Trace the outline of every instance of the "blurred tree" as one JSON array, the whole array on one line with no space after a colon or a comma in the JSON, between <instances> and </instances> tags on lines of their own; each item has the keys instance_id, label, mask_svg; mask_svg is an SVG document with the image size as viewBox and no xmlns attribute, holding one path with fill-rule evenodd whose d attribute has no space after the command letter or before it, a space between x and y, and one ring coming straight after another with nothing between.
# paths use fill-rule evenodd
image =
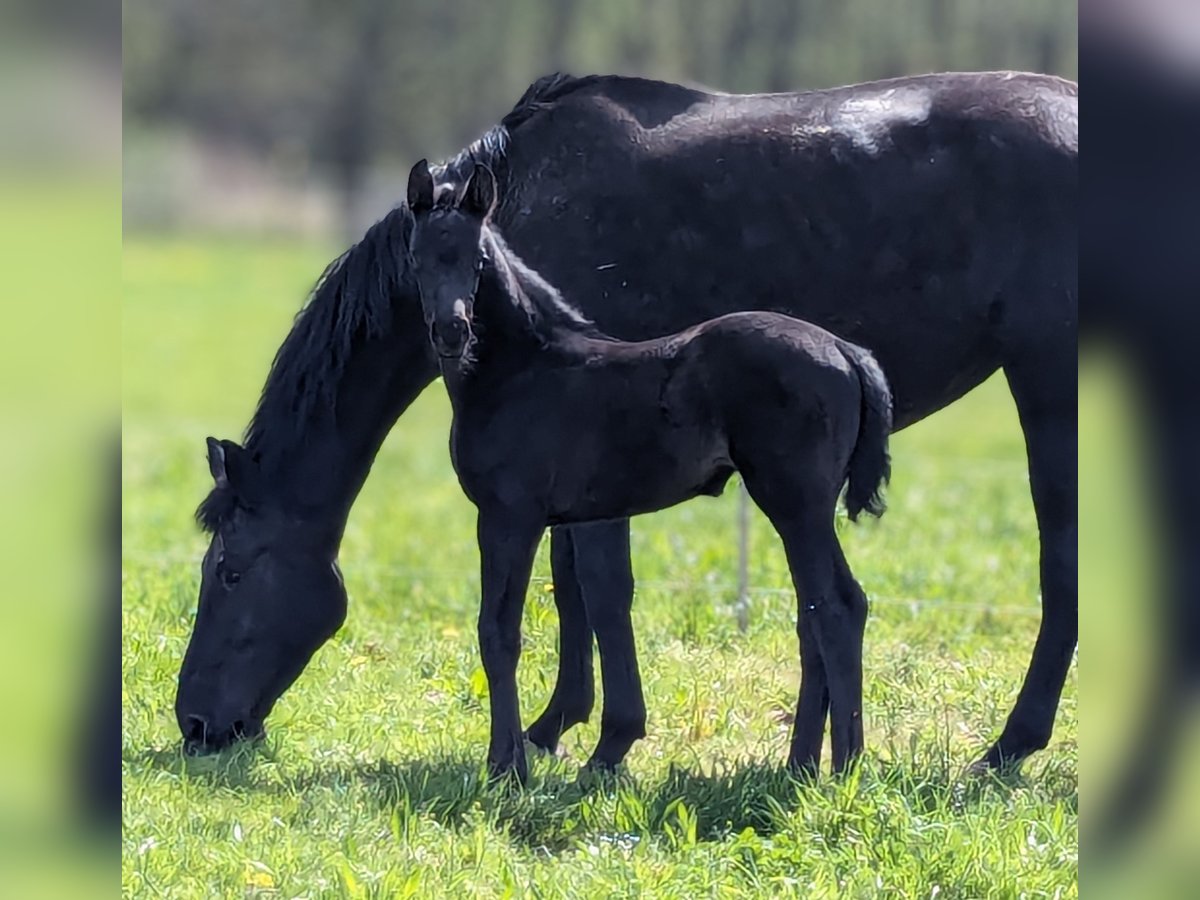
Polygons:
<instances>
[{"instance_id":1,"label":"blurred tree","mask_svg":"<svg viewBox=\"0 0 1200 900\"><path fill-rule=\"evenodd\" d=\"M814 88L906 73L942 69L1033 69L1072 76L1076 69L1076 0L764 0L459 0L294 0L286 5L259 0L126 0L124 34L127 124L133 141L141 130L169 128L237 144L271 163L282 159L317 172L340 193L345 228L356 234L379 205L363 208L370 170L382 163L401 167L422 156L436 158L453 152L502 115L531 79L553 70L642 74L736 91Z\"/></svg>"}]
</instances>

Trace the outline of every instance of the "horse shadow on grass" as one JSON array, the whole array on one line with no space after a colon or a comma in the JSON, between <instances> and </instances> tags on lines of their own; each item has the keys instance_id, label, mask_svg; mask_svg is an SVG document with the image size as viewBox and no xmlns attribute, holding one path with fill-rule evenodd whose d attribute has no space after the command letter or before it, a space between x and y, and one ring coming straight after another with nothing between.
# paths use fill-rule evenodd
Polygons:
<instances>
[{"instance_id":1,"label":"horse shadow on grass","mask_svg":"<svg viewBox=\"0 0 1200 900\"><path fill-rule=\"evenodd\" d=\"M528 786L489 782L477 758L454 754L398 761L381 760L333 765L303 772L286 772L269 745L246 746L212 757L193 759L175 750L151 750L125 757L132 769L145 766L220 789L304 797L326 789L347 794L387 815L395 833L424 818L458 830L486 820L516 843L541 852L555 853L598 839L628 846L648 837L691 842L721 841L749 830L763 838L795 826L796 817L814 811L835 817L852 802L872 803L872 796L900 796L917 814L964 815L986 803L1007 803L1014 794L1030 791L1077 814L1077 780L1073 767L1049 760L1030 773L969 775L950 761L918 763L869 757L847 776L796 777L777 764L759 760L719 762L700 771L673 766L658 779L638 779L627 773L595 775L558 760L535 760Z\"/></svg>"}]
</instances>

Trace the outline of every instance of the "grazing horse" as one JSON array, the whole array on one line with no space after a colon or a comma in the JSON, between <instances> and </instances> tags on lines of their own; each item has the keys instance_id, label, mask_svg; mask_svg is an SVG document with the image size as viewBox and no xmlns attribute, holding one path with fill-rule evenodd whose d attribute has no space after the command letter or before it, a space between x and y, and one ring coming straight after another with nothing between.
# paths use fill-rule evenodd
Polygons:
<instances>
[{"instance_id":1,"label":"grazing horse","mask_svg":"<svg viewBox=\"0 0 1200 900\"><path fill-rule=\"evenodd\" d=\"M488 221L495 203L495 179L487 167L475 167L460 195L435 204L435 182L423 160L411 171L407 201L416 221L410 240L410 262L452 407L451 456L461 485L477 509L482 595L478 631L492 714L488 767L493 776L515 771L523 782L527 772L516 684L521 615L537 545L546 526L618 519L663 509L699 495L719 495L735 470L781 536L816 654L801 652L801 698L788 763L794 770L817 770L826 714L822 697L828 693L834 769L840 772L862 750L862 642L868 604L841 551L834 527L835 503L844 486L848 515L883 512L880 491L889 474L890 390L871 353L807 322L772 312L731 313L668 336L637 342L622 342L600 332L552 286L515 256ZM620 760L593 759L592 765L612 766Z\"/></svg>"},{"instance_id":2,"label":"grazing horse","mask_svg":"<svg viewBox=\"0 0 1200 900\"><path fill-rule=\"evenodd\" d=\"M440 183L461 185L477 160L492 167L500 190L494 220L513 249L560 289L604 332L630 341L664 335L740 309L770 309L810 321L872 351L887 375L894 397L894 428L903 428L955 401L1000 368L1005 372L1025 434L1032 493L1040 535L1043 620L1022 690L1001 735L981 760L991 766L1018 761L1047 743L1077 638L1076 489L1078 115L1076 85L1052 76L999 72L936 74L791 94L731 95L636 78L551 76L534 83L499 125L433 174ZM209 462L216 484L198 514L213 539L202 563L198 614L179 680L175 712L188 747L207 751L260 731L271 708L345 616L347 599L335 562L349 511L384 438L401 413L438 373L405 253L411 216L397 207L327 269L277 355L243 445L210 441ZM627 520L553 528L550 552L560 624L560 663L554 695L528 732L534 744L553 749L564 729L587 719L593 706L592 634L599 645L605 702L596 759L619 759L645 727L645 711L629 615L633 592Z\"/></svg>"}]
</instances>

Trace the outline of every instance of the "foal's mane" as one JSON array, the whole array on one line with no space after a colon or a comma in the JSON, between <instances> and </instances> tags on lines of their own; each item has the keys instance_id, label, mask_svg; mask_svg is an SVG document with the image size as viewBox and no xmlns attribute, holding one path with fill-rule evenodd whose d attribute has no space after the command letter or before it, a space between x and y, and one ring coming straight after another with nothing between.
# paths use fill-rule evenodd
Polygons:
<instances>
[{"instance_id":1,"label":"foal's mane","mask_svg":"<svg viewBox=\"0 0 1200 900\"><path fill-rule=\"evenodd\" d=\"M531 329L543 345L549 342L555 327L597 338L602 336L590 319L586 318L578 308L568 302L557 289L539 273L528 265L507 245L499 232L485 221L481 234L481 243L484 254L509 301L523 313Z\"/></svg>"}]
</instances>

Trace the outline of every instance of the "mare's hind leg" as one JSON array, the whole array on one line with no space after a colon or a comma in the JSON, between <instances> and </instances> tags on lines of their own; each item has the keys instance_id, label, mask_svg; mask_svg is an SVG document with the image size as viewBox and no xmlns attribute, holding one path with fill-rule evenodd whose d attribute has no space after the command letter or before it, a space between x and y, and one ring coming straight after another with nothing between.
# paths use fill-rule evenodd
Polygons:
<instances>
[{"instance_id":1,"label":"mare's hind leg","mask_svg":"<svg viewBox=\"0 0 1200 900\"><path fill-rule=\"evenodd\" d=\"M999 739L977 765L992 768L1014 764L1047 745L1078 636L1077 508L1077 358L1070 347L1064 347L1060 353L1027 356L1004 367L1026 438L1031 490L1040 534L1041 556L1042 622L1022 689Z\"/></svg>"},{"instance_id":2,"label":"mare's hind leg","mask_svg":"<svg viewBox=\"0 0 1200 900\"><path fill-rule=\"evenodd\" d=\"M554 599L559 619L559 658L557 679L553 693L545 710L528 729L527 737L535 746L551 752L555 751L562 733L574 725L588 721L594 704L593 640L576 568L573 529L560 525L551 531L551 562L554 584Z\"/></svg>"},{"instance_id":3,"label":"mare's hind leg","mask_svg":"<svg viewBox=\"0 0 1200 900\"><path fill-rule=\"evenodd\" d=\"M645 736L646 713L631 621L631 609L634 585L630 563L629 524L628 519L575 526L573 533L576 573L579 579L589 622L594 631L601 658L601 672L604 695L599 741L588 763L590 768L611 769L620 764L634 742Z\"/></svg>"}]
</instances>

